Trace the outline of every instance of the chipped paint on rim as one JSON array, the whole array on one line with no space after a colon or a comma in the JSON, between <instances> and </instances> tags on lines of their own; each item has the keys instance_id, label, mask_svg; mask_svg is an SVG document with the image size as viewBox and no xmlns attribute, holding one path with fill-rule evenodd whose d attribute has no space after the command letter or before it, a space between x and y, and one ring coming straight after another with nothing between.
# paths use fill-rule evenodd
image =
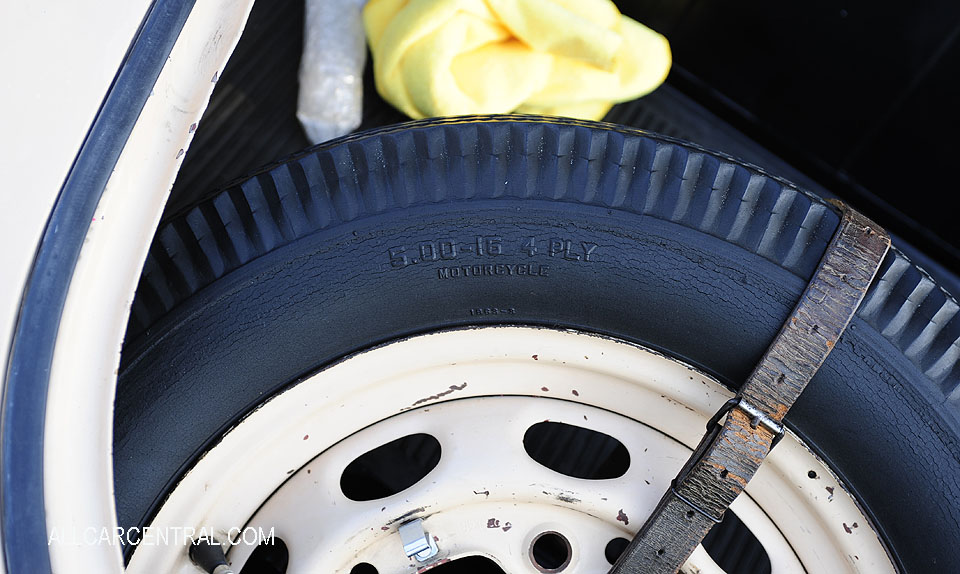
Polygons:
<instances>
[{"instance_id":1,"label":"chipped paint on rim","mask_svg":"<svg viewBox=\"0 0 960 574\"><path fill-rule=\"evenodd\" d=\"M550 528L564 534L572 545L571 561L564 573L596 571L609 537L631 537L701 437L705 422L732 394L718 382L686 364L635 345L582 333L520 327L487 327L417 336L355 355L308 378L269 401L234 427L179 483L153 521L153 528L206 524L223 531L244 526L270 526L293 550L288 572L347 571L358 561L372 562L381 573L411 571L395 530L398 522L419 516L440 547L439 561L477 553L490 557L512 572L534 572L523 544L506 544L505 539L526 541ZM895 572L876 533L834 474L789 432L732 508L765 547L776 572ZM477 429L496 421L496 445L515 445L529 425L547 418L606 432L628 446L633 463L624 478L600 481L573 479L538 466L519 448L485 448L491 437ZM444 446L440 464L416 485L382 501L351 503L338 491L339 472L356 456L393 439L426 429ZM132 556L129 572L194 572L182 547L141 546ZM700 548L687 563L685 572L722 572ZM235 567L241 565L253 548L239 543L228 555ZM493 472L498 467L520 466L522 473ZM336 504L351 510L333 517ZM490 518L500 522L501 528L487 528ZM644 459L642 449L660 453Z\"/></svg>"}]
</instances>

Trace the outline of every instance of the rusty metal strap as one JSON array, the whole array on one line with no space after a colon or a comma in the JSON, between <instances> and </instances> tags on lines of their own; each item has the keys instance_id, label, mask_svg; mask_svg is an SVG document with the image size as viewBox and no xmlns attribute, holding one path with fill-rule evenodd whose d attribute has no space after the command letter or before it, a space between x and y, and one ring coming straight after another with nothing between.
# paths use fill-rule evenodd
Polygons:
<instances>
[{"instance_id":1,"label":"rusty metal strap","mask_svg":"<svg viewBox=\"0 0 960 574\"><path fill-rule=\"evenodd\" d=\"M828 356L860 304L890 245L890 238L884 230L856 211L839 204L843 214L840 224L811 280L793 311L736 397L714 416L705 435L651 515L611 570L609 574L675 574L714 524L721 520L726 509L743 490L783 432L782 422L787 412Z\"/></svg>"}]
</instances>

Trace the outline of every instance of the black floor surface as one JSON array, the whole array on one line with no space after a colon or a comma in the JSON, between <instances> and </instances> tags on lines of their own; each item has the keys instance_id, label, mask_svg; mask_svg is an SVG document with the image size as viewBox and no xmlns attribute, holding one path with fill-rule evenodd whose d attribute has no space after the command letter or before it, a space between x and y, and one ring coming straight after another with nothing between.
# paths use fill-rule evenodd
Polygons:
<instances>
[{"instance_id":1,"label":"black floor surface","mask_svg":"<svg viewBox=\"0 0 960 574\"><path fill-rule=\"evenodd\" d=\"M244 33L216 88L174 185L164 218L182 211L229 183L262 166L307 147L309 143L295 116L298 85L297 78L303 34L303 3L297 0L255 3ZM688 140L710 149L721 151L782 177L824 197L836 197L833 193L687 96L678 86L689 86L689 74L676 66L665 85L646 97L615 106L604 119L609 122L635 127ZM371 66L364 76L363 130L401 122L409 119L381 99L374 89ZM960 293L960 280L955 269L950 269L912 246L910 237L896 237L896 244L919 266L923 268L951 293ZM863 199L845 198L870 214L870 206L856 205ZM895 229L902 226L880 219L879 223Z\"/></svg>"}]
</instances>

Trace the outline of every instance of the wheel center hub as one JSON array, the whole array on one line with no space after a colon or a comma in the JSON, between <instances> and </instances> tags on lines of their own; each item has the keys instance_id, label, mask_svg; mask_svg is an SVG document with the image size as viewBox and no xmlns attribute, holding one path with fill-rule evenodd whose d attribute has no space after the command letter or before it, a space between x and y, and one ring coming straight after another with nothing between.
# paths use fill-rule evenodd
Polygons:
<instances>
[{"instance_id":1,"label":"wheel center hub","mask_svg":"<svg viewBox=\"0 0 960 574\"><path fill-rule=\"evenodd\" d=\"M680 467L690 449L654 429L608 411L575 402L528 397L483 397L453 401L409 411L356 433L331 448L292 475L253 517L250 525L265 532L273 528L288 546L302 549L298 560L311 566L304 571L349 572L358 561L373 564L381 573L403 572L469 555L490 556L508 572L602 572L610 567L603 550L612 539L630 537L629 524L649 514L668 485L669 475L658 471L665 466ZM620 477L594 480L565 475L540 464L529 455L523 440L533 426L545 421L591 429L620 440L629 452L629 466ZM344 470L366 453L397 439L426 433L440 444L440 462L413 486L387 496L368 500L353 500L344 493ZM407 555L398 527L420 518L424 529L439 551L424 561ZM534 559L533 546L549 532L565 541L569 551L559 565L543 564ZM590 456L582 444L567 444L569 457ZM237 547L237 559L251 548Z\"/></svg>"}]
</instances>

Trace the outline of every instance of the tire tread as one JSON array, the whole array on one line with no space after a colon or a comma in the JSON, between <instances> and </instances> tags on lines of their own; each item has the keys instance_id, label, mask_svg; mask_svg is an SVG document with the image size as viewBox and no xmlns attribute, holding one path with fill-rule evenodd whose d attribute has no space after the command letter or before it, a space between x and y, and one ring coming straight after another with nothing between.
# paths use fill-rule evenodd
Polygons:
<instances>
[{"instance_id":1,"label":"tire tread","mask_svg":"<svg viewBox=\"0 0 960 574\"><path fill-rule=\"evenodd\" d=\"M160 229L149 252L131 314L127 339L148 335L151 326L189 296L247 262L303 236L360 218L414 205L471 199L551 199L619 210L668 221L723 239L770 261L800 277L809 279L839 220L836 210L820 199L754 167L683 142L629 128L589 122L527 117L484 117L421 121L350 136L315 147L265 168L173 218ZM945 400L960 410L960 316L958 303L896 249L890 251L858 314L905 355L936 385ZM279 189L292 189L281 197Z\"/></svg>"}]
</instances>

